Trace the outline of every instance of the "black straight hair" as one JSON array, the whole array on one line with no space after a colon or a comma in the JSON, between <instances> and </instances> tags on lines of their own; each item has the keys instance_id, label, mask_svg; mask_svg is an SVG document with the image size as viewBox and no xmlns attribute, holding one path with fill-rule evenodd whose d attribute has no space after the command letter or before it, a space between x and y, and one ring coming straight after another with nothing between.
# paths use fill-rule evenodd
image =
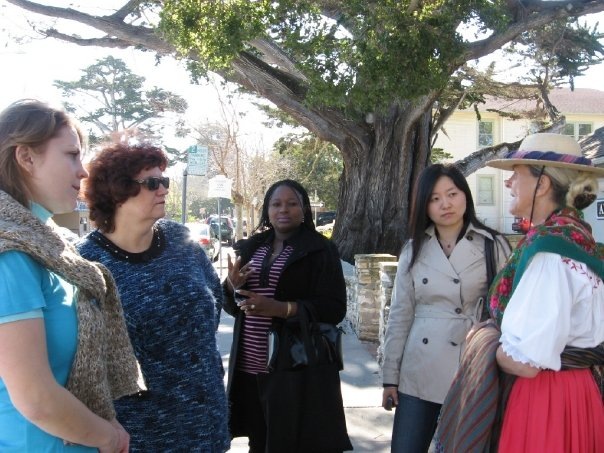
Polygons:
<instances>
[{"instance_id":1,"label":"black straight hair","mask_svg":"<svg viewBox=\"0 0 604 453\"><path fill-rule=\"evenodd\" d=\"M477 219L472 194L466 179L459 169L452 164L442 164L438 163L426 167L419 175L415 185L414 194L410 218L410 226L408 239L412 241L412 254L409 269L413 266L426 239L425 230L433 223L428 214L428 206L435 186L437 182L441 177L446 176L452 180L455 186L465 194L466 200L466 209L463 217L464 223L464 231L470 223L491 233L494 237L500 234Z\"/></svg>"}]
</instances>

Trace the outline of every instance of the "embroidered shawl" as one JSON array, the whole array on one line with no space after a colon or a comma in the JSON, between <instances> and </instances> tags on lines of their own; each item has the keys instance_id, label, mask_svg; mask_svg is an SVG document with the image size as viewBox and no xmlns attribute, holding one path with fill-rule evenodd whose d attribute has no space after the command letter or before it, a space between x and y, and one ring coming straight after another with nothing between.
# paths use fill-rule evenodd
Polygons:
<instances>
[{"instance_id":1,"label":"embroidered shawl","mask_svg":"<svg viewBox=\"0 0 604 453\"><path fill-rule=\"evenodd\" d=\"M436 438L436 448L439 453L496 452L505 405L515 377L502 372L498 368L495 355L499 344L500 331L494 324L491 328L480 329L468 343L455 378L442 408ZM566 208L555 212L542 224L530 230L511 255L506 265L495 278L489 293L489 307L497 326L501 325L504 312L516 286L532 257L539 252L553 252L585 263L604 280L604 248L593 240L590 227L581 219L581 215L576 209ZM592 367L596 379L602 376L601 368L593 365L604 363L604 345L589 349L566 347L561 357L563 369ZM602 389L602 380L598 382Z\"/></svg>"}]
</instances>

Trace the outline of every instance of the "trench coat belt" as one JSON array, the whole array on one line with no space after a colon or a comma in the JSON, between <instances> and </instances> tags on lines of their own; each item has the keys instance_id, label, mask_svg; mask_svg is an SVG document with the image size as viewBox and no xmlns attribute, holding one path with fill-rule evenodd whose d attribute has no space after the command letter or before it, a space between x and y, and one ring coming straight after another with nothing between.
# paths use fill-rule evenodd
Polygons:
<instances>
[{"instance_id":1,"label":"trench coat belt","mask_svg":"<svg viewBox=\"0 0 604 453\"><path fill-rule=\"evenodd\" d=\"M455 327L453 325L449 332L449 341L452 345L456 346L463 343L468 332L473 326L479 322L483 302L482 298L480 298L475 311L472 315L464 314L466 313L457 313L452 310L444 310L430 305L422 304L416 305L415 310L415 318L421 318L444 319L456 320L463 321Z\"/></svg>"},{"instance_id":2,"label":"trench coat belt","mask_svg":"<svg viewBox=\"0 0 604 453\"><path fill-rule=\"evenodd\" d=\"M415 306L415 318L428 318L451 319L455 319L466 320L470 321L472 325L478 322L477 319L477 313L470 315L463 313L457 313L451 310L445 310L441 309L428 305L420 304Z\"/></svg>"}]
</instances>

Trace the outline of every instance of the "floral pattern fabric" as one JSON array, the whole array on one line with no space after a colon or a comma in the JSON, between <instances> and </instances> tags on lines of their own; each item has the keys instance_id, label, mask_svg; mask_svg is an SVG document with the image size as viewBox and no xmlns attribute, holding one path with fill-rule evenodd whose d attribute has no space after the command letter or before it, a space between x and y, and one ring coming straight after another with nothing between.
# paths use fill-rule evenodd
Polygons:
<instances>
[{"instance_id":1,"label":"floral pattern fabric","mask_svg":"<svg viewBox=\"0 0 604 453\"><path fill-rule=\"evenodd\" d=\"M604 246L594 241L591 231L591 227L583 221L582 214L574 208L563 208L552 213L544 223L531 228L517 246L510 257L506 265L495 278L491 287L488 298L490 311L500 328L504 312L519 278L518 270L522 263L526 263L534 253L538 252L541 244L553 238L579 248L588 255L597 258L601 263L604 259Z\"/></svg>"}]
</instances>

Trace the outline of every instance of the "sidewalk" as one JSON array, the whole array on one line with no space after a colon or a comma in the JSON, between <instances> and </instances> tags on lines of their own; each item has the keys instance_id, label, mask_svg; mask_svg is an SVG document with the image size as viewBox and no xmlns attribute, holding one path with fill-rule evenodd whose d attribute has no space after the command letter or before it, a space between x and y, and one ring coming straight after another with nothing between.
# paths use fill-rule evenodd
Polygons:
<instances>
[{"instance_id":1,"label":"sidewalk","mask_svg":"<svg viewBox=\"0 0 604 453\"><path fill-rule=\"evenodd\" d=\"M390 452L390 446L391 432L394 412L387 412L381 406L381 382L379 376L379 368L372 353L373 345L360 342L355 334L347 330L347 334L343 336L343 345L345 365L340 375L342 383L342 389L348 432L355 452L368 453L385 453ZM218 344L225 368L228 369L228 360L232 338L234 318L223 312L218 334ZM231 452L238 453L248 452L247 438L235 438L232 443Z\"/></svg>"}]
</instances>

